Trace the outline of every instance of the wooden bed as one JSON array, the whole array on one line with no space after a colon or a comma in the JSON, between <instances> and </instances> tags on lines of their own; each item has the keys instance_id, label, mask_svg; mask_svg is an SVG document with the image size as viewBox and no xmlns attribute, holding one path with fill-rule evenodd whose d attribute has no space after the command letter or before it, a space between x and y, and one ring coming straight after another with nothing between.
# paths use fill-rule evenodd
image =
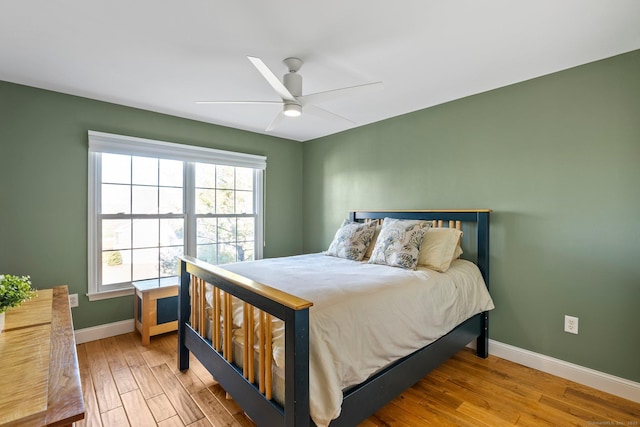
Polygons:
<instances>
[{"instance_id":1,"label":"wooden bed","mask_svg":"<svg viewBox=\"0 0 640 427\"><path fill-rule=\"evenodd\" d=\"M242 407L246 414L260 426L314 426L309 413L309 310L313 303L190 257L181 257L180 264L178 366L181 372L189 368L189 351L201 362L234 400ZM483 312L468 319L443 337L382 369L364 382L344 392L341 415L331 422L331 426L354 426L365 419L475 339L477 356L485 358L488 354L488 312ZM489 286L489 210L432 211L350 211L349 218L353 221L379 220L386 217L435 221L436 226L463 227L465 233L464 246L466 257L470 254L479 268L487 287ZM272 395L272 356L270 329L263 325L271 324L271 315L281 319L285 325L284 405L276 403ZM231 324L231 296L243 301L246 328L254 328L254 309L258 312L259 342L254 343L254 334L244 333L244 365L241 369L233 361L231 328L224 328L224 324ZM220 308L222 319L218 316L205 317L205 296L206 283L213 287L213 305ZM248 351L256 345L259 349L254 357L249 357ZM211 323L210 332L212 340L206 338L207 322ZM258 360L257 366L253 362L254 358Z\"/></svg>"}]
</instances>

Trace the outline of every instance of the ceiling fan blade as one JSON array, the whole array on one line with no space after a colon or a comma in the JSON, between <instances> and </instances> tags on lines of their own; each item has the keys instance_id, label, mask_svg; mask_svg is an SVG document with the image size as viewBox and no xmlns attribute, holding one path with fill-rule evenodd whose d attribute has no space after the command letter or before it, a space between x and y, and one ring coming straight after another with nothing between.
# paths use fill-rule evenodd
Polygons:
<instances>
[{"instance_id":1,"label":"ceiling fan blade","mask_svg":"<svg viewBox=\"0 0 640 427\"><path fill-rule=\"evenodd\" d=\"M339 120L345 124L354 125L358 124L351 120L344 117L328 111L317 106L313 105L308 105L304 107L304 113L306 113L332 121Z\"/></svg>"},{"instance_id":2,"label":"ceiling fan blade","mask_svg":"<svg viewBox=\"0 0 640 427\"><path fill-rule=\"evenodd\" d=\"M282 99L288 101L297 102L295 98L278 78L266 65L260 58L248 56L248 58Z\"/></svg>"},{"instance_id":3,"label":"ceiling fan blade","mask_svg":"<svg viewBox=\"0 0 640 427\"><path fill-rule=\"evenodd\" d=\"M385 87L382 82L377 82L338 89L310 94L298 97L298 101L305 105L319 103L346 96L356 96L381 90Z\"/></svg>"},{"instance_id":4,"label":"ceiling fan blade","mask_svg":"<svg viewBox=\"0 0 640 427\"><path fill-rule=\"evenodd\" d=\"M284 104L280 101L197 101L194 103L199 104L245 104L262 105L266 104L269 105L278 104L276 105L280 105Z\"/></svg>"},{"instance_id":5,"label":"ceiling fan blade","mask_svg":"<svg viewBox=\"0 0 640 427\"><path fill-rule=\"evenodd\" d=\"M282 121L285 117L285 116L282 110L272 121L265 130L270 131L276 128Z\"/></svg>"}]
</instances>

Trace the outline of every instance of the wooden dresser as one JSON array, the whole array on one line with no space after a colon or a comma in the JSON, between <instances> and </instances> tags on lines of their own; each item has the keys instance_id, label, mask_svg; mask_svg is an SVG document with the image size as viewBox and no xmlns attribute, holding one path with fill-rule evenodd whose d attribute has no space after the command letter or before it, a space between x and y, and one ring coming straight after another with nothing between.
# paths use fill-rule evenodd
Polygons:
<instances>
[{"instance_id":1,"label":"wooden dresser","mask_svg":"<svg viewBox=\"0 0 640 427\"><path fill-rule=\"evenodd\" d=\"M52 289L39 290L36 298L6 312L4 332L0 334L0 426L66 426L84 418L84 404L78 365L73 327L66 286L59 286Z\"/></svg>"}]
</instances>

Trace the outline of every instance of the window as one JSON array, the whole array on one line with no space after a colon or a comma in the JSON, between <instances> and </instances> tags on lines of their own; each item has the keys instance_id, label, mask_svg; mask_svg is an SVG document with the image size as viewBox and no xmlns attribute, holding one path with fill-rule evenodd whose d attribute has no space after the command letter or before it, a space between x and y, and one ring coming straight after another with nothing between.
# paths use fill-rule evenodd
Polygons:
<instances>
[{"instance_id":1,"label":"window","mask_svg":"<svg viewBox=\"0 0 640 427\"><path fill-rule=\"evenodd\" d=\"M214 264L257 259L262 257L263 235L262 231L263 177L266 161L264 157L89 131L89 296L92 300L130 294L133 282L159 283L177 281L177 257L186 254Z\"/></svg>"}]
</instances>

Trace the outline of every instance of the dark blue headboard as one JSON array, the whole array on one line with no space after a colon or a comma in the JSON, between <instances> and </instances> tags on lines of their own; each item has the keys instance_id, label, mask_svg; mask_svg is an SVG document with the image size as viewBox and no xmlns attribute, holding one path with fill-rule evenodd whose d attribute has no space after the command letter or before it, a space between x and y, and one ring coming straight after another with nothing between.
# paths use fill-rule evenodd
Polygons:
<instances>
[{"instance_id":1,"label":"dark blue headboard","mask_svg":"<svg viewBox=\"0 0 640 427\"><path fill-rule=\"evenodd\" d=\"M463 223L471 223L475 224L476 236L476 262L481 272L487 286L489 288L489 218L491 210L485 209L479 210L415 210L401 211L397 210L389 211L353 211L348 214L351 221L359 221L384 219L386 217L401 219L408 219L434 221L432 220L447 222L451 221L460 221Z\"/></svg>"}]
</instances>

